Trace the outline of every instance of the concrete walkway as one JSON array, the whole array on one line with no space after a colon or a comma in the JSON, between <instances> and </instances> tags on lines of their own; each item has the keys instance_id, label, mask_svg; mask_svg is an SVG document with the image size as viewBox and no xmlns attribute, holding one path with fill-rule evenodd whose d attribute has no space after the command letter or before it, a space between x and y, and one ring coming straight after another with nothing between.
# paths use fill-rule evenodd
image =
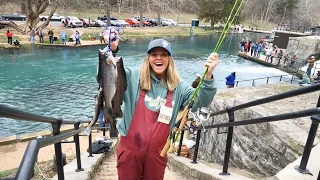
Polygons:
<instances>
[{"instance_id":1,"label":"concrete walkway","mask_svg":"<svg viewBox=\"0 0 320 180\"><path fill-rule=\"evenodd\" d=\"M302 174L296 171L294 167L299 166L302 157L298 158L297 160L290 164L285 168L276 174L276 177L280 180L319 180L320 176L319 174L320 172L319 159L320 161L320 144L319 144L313 148L311 152L307 166L307 168L310 172L313 175L307 174Z\"/></svg>"},{"instance_id":2,"label":"concrete walkway","mask_svg":"<svg viewBox=\"0 0 320 180\"><path fill-rule=\"evenodd\" d=\"M116 166L116 156L114 153L113 155L106 159L100 166L97 173L96 174L93 179L94 180L117 180L118 178ZM170 170L167 168L166 167L165 173L164 180L178 180L187 179L182 177L178 174L178 173L172 170Z\"/></svg>"},{"instance_id":3,"label":"concrete walkway","mask_svg":"<svg viewBox=\"0 0 320 180\"><path fill-rule=\"evenodd\" d=\"M276 57L273 58L273 62L271 64L269 59L268 63L266 60L266 56L261 54L259 58L252 56L251 57L251 53L243 53L239 52L238 55L239 56L256 62L260 64L261 64L278 69L285 72L292 74L294 74L299 77L302 77L302 74L306 72L301 71L301 65L297 64L291 67L289 67L290 60L285 64L284 63L284 58L281 59L279 65L277 65L278 63L278 58Z\"/></svg>"}]
</instances>

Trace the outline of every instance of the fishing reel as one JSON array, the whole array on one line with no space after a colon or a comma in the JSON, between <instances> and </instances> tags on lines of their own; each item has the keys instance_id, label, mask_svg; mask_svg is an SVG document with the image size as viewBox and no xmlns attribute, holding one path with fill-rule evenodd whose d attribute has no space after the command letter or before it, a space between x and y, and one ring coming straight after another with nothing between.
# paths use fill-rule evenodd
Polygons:
<instances>
[{"instance_id":1,"label":"fishing reel","mask_svg":"<svg viewBox=\"0 0 320 180\"><path fill-rule=\"evenodd\" d=\"M191 123L195 126L198 127L201 125L203 128L205 133L205 131L206 131L203 125L203 122L207 121L210 117L211 111L206 108L207 107L201 107L203 108L198 108L196 112L191 112L190 110L190 112L192 115L194 119L193 120Z\"/></svg>"}]
</instances>

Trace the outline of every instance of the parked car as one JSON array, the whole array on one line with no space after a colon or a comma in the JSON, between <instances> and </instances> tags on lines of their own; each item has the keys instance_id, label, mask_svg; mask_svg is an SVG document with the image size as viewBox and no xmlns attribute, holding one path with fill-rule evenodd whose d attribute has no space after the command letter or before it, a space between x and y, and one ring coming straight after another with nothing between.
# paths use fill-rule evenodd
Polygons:
<instances>
[{"instance_id":1,"label":"parked car","mask_svg":"<svg viewBox=\"0 0 320 180\"><path fill-rule=\"evenodd\" d=\"M61 16L56 13L54 13L51 18L51 21L61 21L61 20L66 18L63 16ZM39 16L40 20L42 21L46 21L48 19L49 15L47 16Z\"/></svg>"},{"instance_id":2,"label":"parked car","mask_svg":"<svg viewBox=\"0 0 320 180\"><path fill-rule=\"evenodd\" d=\"M162 22L166 20L166 18L160 17L160 25L164 26ZM155 18L156 23L158 24L158 18Z\"/></svg>"},{"instance_id":3,"label":"parked car","mask_svg":"<svg viewBox=\"0 0 320 180\"><path fill-rule=\"evenodd\" d=\"M107 16L105 15L103 17L99 17L96 19L100 20L105 21L107 20ZM110 16L110 20L116 20L118 19L112 16Z\"/></svg>"},{"instance_id":4,"label":"parked car","mask_svg":"<svg viewBox=\"0 0 320 180\"><path fill-rule=\"evenodd\" d=\"M100 27L100 25L95 21L97 20L92 20L90 21L91 27Z\"/></svg>"},{"instance_id":5,"label":"parked car","mask_svg":"<svg viewBox=\"0 0 320 180\"><path fill-rule=\"evenodd\" d=\"M118 26L123 27L127 27L131 25L127 22L123 20L115 20L115 25Z\"/></svg>"},{"instance_id":6,"label":"parked car","mask_svg":"<svg viewBox=\"0 0 320 180\"><path fill-rule=\"evenodd\" d=\"M155 19L151 18L146 18L146 21L151 23L151 26L157 26L157 21Z\"/></svg>"},{"instance_id":7,"label":"parked car","mask_svg":"<svg viewBox=\"0 0 320 180\"><path fill-rule=\"evenodd\" d=\"M3 20L1 13L0 15L0 22L4 22L4 18ZM4 25L0 25L0 29L3 29L5 26Z\"/></svg>"},{"instance_id":8,"label":"parked car","mask_svg":"<svg viewBox=\"0 0 320 180\"><path fill-rule=\"evenodd\" d=\"M77 17L71 16L69 17L64 18L66 19L61 20L62 22L65 26L66 27L74 27L72 28L79 27L83 27L83 22L79 19Z\"/></svg>"},{"instance_id":9,"label":"parked car","mask_svg":"<svg viewBox=\"0 0 320 180\"><path fill-rule=\"evenodd\" d=\"M139 26L139 21L136 21L138 20L131 18L129 18L124 21L130 24L130 26L134 27Z\"/></svg>"},{"instance_id":10,"label":"parked car","mask_svg":"<svg viewBox=\"0 0 320 180\"><path fill-rule=\"evenodd\" d=\"M140 16L134 16L131 18L138 20L139 21L140 20ZM143 17L144 21L146 18L144 15Z\"/></svg>"},{"instance_id":11,"label":"parked car","mask_svg":"<svg viewBox=\"0 0 320 180\"><path fill-rule=\"evenodd\" d=\"M100 27L105 27L106 25L106 23L101 20L95 20Z\"/></svg>"},{"instance_id":12,"label":"parked car","mask_svg":"<svg viewBox=\"0 0 320 180\"><path fill-rule=\"evenodd\" d=\"M162 21L162 25L165 26L177 26L177 22L176 22L171 19L166 19Z\"/></svg>"},{"instance_id":13,"label":"parked car","mask_svg":"<svg viewBox=\"0 0 320 180\"><path fill-rule=\"evenodd\" d=\"M143 22L142 23L144 27L147 26L151 26L151 23L147 21L143 20ZM137 22L139 22L138 27L140 24L140 20Z\"/></svg>"},{"instance_id":14,"label":"parked car","mask_svg":"<svg viewBox=\"0 0 320 180\"><path fill-rule=\"evenodd\" d=\"M90 18L90 22L89 24L89 19L84 18L80 18L80 19L82 22L84 27L99 27L98 23L94 20L91 20Z\"/></svg>"},{"instance_id":15,"label":"parked car","mask_svg":"<svg viewBox=\"0 0 320 180\"><path fill-rule=\"evenodd\" d=\"M7 21L11 20L22 21L26 21L26 16L24 15L19 14L21 13L14 13L11 15L2 15L2 18Z\"/></svg>"}]
</instances>

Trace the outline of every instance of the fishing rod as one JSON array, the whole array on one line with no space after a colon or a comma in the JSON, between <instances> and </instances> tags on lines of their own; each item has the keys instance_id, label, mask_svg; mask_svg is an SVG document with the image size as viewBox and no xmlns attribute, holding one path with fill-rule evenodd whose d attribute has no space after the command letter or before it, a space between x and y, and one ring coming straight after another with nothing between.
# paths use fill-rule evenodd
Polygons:
<instances>
[{"instance_id":1,"label":"fishing rod","mask_svg":"<svg viewBox=\"0 0 320 180\"><path fill-rule=\"evenodd\" d=\"M189 110L192 106L197 95L201 85L208 71L208 67L206 67L205 71L196 89L188 103L188 105L184 108L183 113L183 118L177 123L178 125L174 127L171 134L170 134L168 139L160 154L160 156L165 157L170 147L172 139L173 139L173 144L174 144L179 136L181 131L184 127L187 121L187 117ZM238 0L236 0L227 20L226 24L221 34L213 52L213 53L217 53L220 49L221 45L224 40L229 29L235 18L239 12L243 4L244 0L241 0L241 2L236 12L233 15L233 10L234 12L236 5L237 7ZM176 135L175 139L172 138ZM233 16L232 20L231 16Z\"/></svg>"}]
</instances>

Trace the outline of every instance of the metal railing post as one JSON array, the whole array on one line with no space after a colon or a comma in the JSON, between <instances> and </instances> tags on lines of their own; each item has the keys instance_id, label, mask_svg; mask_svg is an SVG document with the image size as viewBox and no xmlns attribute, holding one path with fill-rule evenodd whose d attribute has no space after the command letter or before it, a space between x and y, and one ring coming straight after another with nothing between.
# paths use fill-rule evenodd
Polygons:
<instances>
[{"instance_id":1,"label":"metal railing post","mask_svg":"<svg viewBox=\"0 0 320 180\"><path fill-rule=\"evenodd\" d=\"M294 76L293 74L290 82L292 84L294 77Z\"/></svg>"},{"instance_id":2,"label":"metal railing post","mask_svg":"<svg viewBox=\"0 0 320 180\"><path fill-rule=\"evenodd\" d=\"M177 156L180 156L182 143L184 134L184 130L182 130L181 133L179 144L177 154Z\"/></svg>"},{"instance_id":3,"label":"metal railing post","mask_svg":"<svg viewBox=\"0 0 320 180\"><path fill-rule=\"evenodd\" d=\"M233 126L229 127L228 128L228 132L226 146L224 160L223 169L221 173L218 174L220 175L230 175L230 173L228 173L228 166L231 150L232 141L233 133ZM233 122L235 121L234 116L234 112L233 107L229 106L226 108L229 118L229 122Z\"/></svg>"},{"instance_id":4,"label":"metal railing post","mask_svg":"<svg viewBox=\"0 0 320 180\"><path fill-rule=\"evenodd\" d=\"M91 132L88 138L89 142L89 156L87 157L93 157L92 152L92 134Z\"/></svg>"},{"instance_id":5,"label":"metal railing post","mask_svg":"<svg viewBox=\"0 0 320 180\"><path fill-rule=\"evenodd\" d=\"M104 123L104 127L102 131L103 131L103 135L105 138L106 134L106 128L105 130L106 126L106 123Z\"/></svg>"},{"instance_id":6,"label":"metal railing post","mask_svg":"<svg viewBox=\"0 0 320 180\"><path fill-rule=\"evenodd\" d=\"M84 170L81 166L80 149L80 145L79 134L75 134L77 135L74 135L74 139L76 152L77 165L77 169L74 171L79 172ZM79 121L75 124L74 125L74 130L78 130L80 125L80 121Z\"/></svg>"},{"instance_id":7,"label":"metal railing post","mask_svg":"<svg viewBox=\"0 0 320 180\"><path fill-rule=\"evenodd\" d=\"M306 168L313 145L316 135L320 120L319 116L318 118L312 119L312 125L311 125L308 137L304 150L300 164L300 165L295 167L295 168L299 173L306 174L311 174L309 170Z\"/></svg>"},{"instance_id":8,"label":"metal railing post","mask_svg":"<svg viewBox=\"0 0 320 180\"><path fill-rule=\"evenodd\" d=\"M309 132L308 137L304 150L301 161L299 167L297 165L295 168L299 173L306 174L311 174L309 170L306 168L313 145L316 135L320 121L320 117L318 116L312 116L311 119L312 119L312 123ZM320 96L319 96L317 104L317 107L320 107Z\"/></svg>"},{"instance_id":9,"label":"metal railing post","mask_svg":"<svg viewBox=\"0 0 320 180\"><path fill-rule=\"evenodd\" d=\"M63 161L62 151L61 142L59 142L54 144L55 151L56 163L56 167L58 176L58 180L64 180L64 176ZM55 123L52 123L53 133L54 137L55 136L60 134L60 130L62 122L62 118Z\"/></svg>"},{"instance_id":10,"label":"metal railing post","mask_svg":"<svg viewBox=\"0 0 320 180\"><path fill-rule=\"evenodd\" d=\"M196 164L197 162L198 151L200 142L201 130L200 128L198 131L197 129L197 132L196 143L194 152L193 157L193 161L190 163Z\"/></svg>"},{"instance_id":11,"label":"metal railing post","mask_svg":"<svg viewBox=\"0 0 320 180\"><path fill-rule=\"evenodd\" d=\"M280 83L282 79L282 74L280 77Z\"/></svg>"}]
</instances>

